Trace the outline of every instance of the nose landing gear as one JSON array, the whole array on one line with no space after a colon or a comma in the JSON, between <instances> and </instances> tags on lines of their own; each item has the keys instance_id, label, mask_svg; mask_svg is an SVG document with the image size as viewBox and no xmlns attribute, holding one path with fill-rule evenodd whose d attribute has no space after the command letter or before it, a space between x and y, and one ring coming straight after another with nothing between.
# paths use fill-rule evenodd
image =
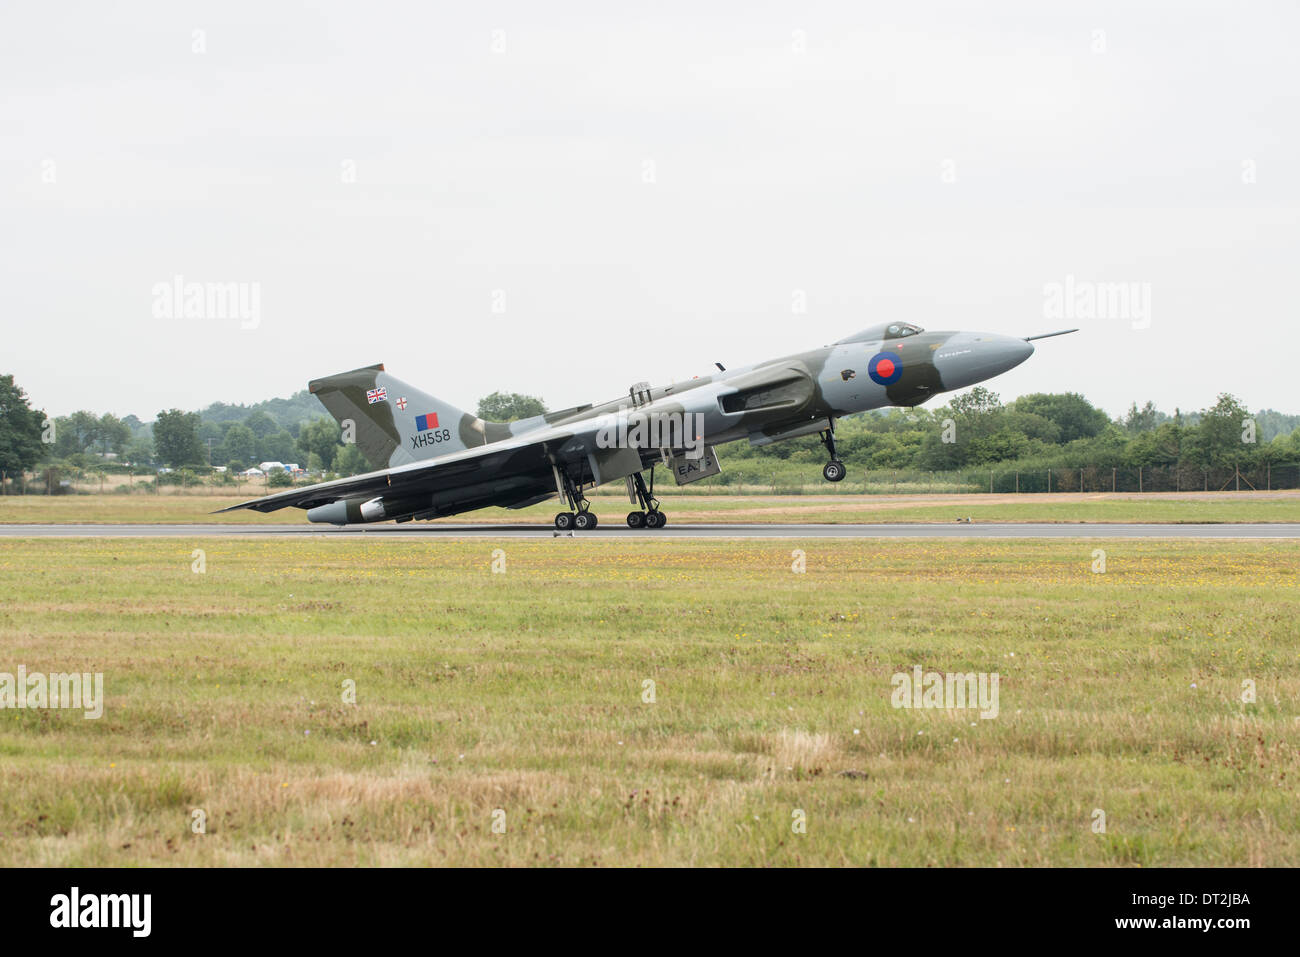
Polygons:
<instances>
[{"instance_id":1,"label":"nose landing gear","mask_svg":"<svg viewBox=\"0 0 1300 957\"><path fill-rule=\"evenodd\" d=\"M820 440L827 450L831 460L824 466L823 473L825 480L833 483L842 481L847 474L847 470L843 462L838 459L833 428L833 419L828 421L828 428L819 434Z\"/></svg>"}]
</instances>

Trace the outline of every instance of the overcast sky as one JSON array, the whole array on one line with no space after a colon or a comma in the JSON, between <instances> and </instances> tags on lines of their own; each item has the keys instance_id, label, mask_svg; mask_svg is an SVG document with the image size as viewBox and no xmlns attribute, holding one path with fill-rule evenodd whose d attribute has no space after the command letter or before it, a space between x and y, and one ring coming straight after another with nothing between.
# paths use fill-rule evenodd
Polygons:
<instances>
[{"instance_id":1,"label":"overcast sky","mask_svg":"<svg viewBox=\"0 0 1300 957\"><path fill-rule=\"evenodd\" d=\"M615 397L637 380L667 381L818 346L880 321L1026 335L1079 324L1081 334L1042 342L1027 363L990 384L1005 400L1032 391L1080 391L1115 415L1133 399L1196 410L1230 390L1252 407L1299 412L1297 276L1300 265L1300 70L1295 49L1300 7L1292 3L1013 3L295 4L226 1L206 3L6 3L0 12L0 366L53 415L84 408L153 418L159 409L286 396L318 376L384 361L392 374L467 409L494 389L540 394L552 408ZM252 321L237 315L165 318L159 296L179 275L188 283L241 283L260 308ZM1063 321L1052 316L1050 290L1125 282L1150 312Z\"/></svg>"}]
</instances>

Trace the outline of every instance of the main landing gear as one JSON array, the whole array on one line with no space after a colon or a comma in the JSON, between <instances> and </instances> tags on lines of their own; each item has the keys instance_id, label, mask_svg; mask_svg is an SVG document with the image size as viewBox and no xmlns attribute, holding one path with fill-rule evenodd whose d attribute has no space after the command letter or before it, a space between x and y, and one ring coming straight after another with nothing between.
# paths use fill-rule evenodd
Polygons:
<instances>
[{"instance_id":1,"label":"main landing gear","mask_svg":"<svg viewBox=\"0 0 1300 957\"><path fill-rule=\"evenodd\" d=\"M828 428L819 434L821 441L826 448L830 456L830 461L824 466L823 473L825 480L833 483L842 481L847 473L844 463L838 459L833 428L833 419L828 421Z\"/></svg>"},{"instance_id":2,"label":"main landing gear","mask_svg":"<svg viewBox=\"0 0 1300 957\"><path fill-rule=\"evenodd\" d=\"M578 530L589 530L597 527L598 521L596 514L590 511L589 503L583 498L579 512L561 512L555 516L554 525L557 530L566 531L571 529Z\"/></svg>"},{"instance_id":3,"label":"main landing gear","mask_svg":"<svg viewBox=\"0 0 1300 957\"><path fill-rule=\"evenodd\" d=\"M563 501L567 501L571 510L558 513L554 520L554 526L557 531L584 530L595 529L598 524L597 515L590 510L590 504L580 489L563 470L557 467L557 482ZM660 510L660 504L653 494L654 482L654 467L651 465L649 485L639 471L628 477L629 489L642 509L629 512L626 519L628 527L635 529L661 529L667 524L667 515Z\"/></svg>"},{"instance_id":4,"label":"main landing gear","mask_svg":"<svg viewBox=\"0 0 1300 957\"><path fill-rule=\"evenodd\" d=\"M653 496L654 466L650 470L650 482L648 487L641 473L635 473L629 477L631 488L643 510L629 512L626 519L628 527L635 529L661 529L667 524L667 516L659 509L659 501Z\"/></svg>"},{"instance_id":5,"label":"main landing gear","mask_svg":"<svg viewBox=\"0 0 1300 957\"><path fill-rule=\"evenodd\" d=\"M554 527L559 531L596 529L598 522L596 514L590 511L590 504L581 491L564 471L560 470L558 474L562 485L563 495L574 511L560 512L555 516Z\"/></svg>"}]
</instances>

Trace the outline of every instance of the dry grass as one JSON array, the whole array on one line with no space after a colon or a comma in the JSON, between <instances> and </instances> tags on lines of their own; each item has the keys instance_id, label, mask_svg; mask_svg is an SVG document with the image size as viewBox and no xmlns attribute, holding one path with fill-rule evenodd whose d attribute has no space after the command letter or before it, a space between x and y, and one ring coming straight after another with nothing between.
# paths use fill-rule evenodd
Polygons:
<instances>
[{"instance_id":1,"label":"dry grass","mask_svg":"<svg viewBox=\"0 0 1300 957\"><path fill-rule=\"evenodd\" d=\"M1300 522L1300 492L1151 493L1147 495L1097 493L904 495L719 495L685 494L670 488L663 493L664 507L674 522L831 523L951 522L968 516L977 521L1020 522ZM214 510L256 497L257 491L241 495L179 494L173 490L170 494L30 496L0 496L0 523L78 523L307 524L303 511L292 507L265 514L247 510L213 515ZM553 500L524 510L484 509L432 523L547 524L559 508ZM630 506L620 487L610 485L593 494L594 510L604 522L621 524Z\"/></svg>"},{"instance_id":2,"label":"dry grass","mask_svg":"<svg viewBox=\"0 0 1300 957\"><path fill-rule=\"evenodd\" d=\"M0 670L104 671L108 706L97 722L66 711L0 711L0 851L10 864L396 864L511 864L1294 865L1300 862L1297 575L1300 546L1281 543L1108 543L1106 574L1091 573L1093 542L462 542L0 540ZM1000 716L891 707L891 676L916 664L932 670L1000 673ZM794 547L807 551L807 574L791 573ZM506 574L489 571L495 547L507 550ZM190 832L193 809L206 812L206 834ZM192 549L205 550L206 573L191 572ZM342 701L343 680L356 681L357 704ZM1106 812L1107 833L1092 832L1094 808ZM1240 701L1245 679L1256 684L1257 702ZM796 810L807 820L806 834L791 831ZM505 833L493 833L494 812L504 812Z\"/></svg>"}]
</instances>

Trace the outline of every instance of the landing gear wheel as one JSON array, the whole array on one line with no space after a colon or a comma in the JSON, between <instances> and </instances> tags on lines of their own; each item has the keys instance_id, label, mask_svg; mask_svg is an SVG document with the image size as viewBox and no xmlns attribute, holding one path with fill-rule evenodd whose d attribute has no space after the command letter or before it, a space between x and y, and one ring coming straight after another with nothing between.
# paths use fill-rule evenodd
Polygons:
<instances>
[{"instance_id":1,"label":"landing gear wheel","mask_svg":"<svg viewBox=\"0 0 1300 957\"><path fill-rule=\"evenodd\" d=\"M578 530L586 530L596 528L598 523L596 516L588 511L580 511L573 518L573 527Z\"/></svg>"},{"instance_id":2,"label":"landing gear wheel","mask_svg":"<svg viewBox=\"0 0 1300 957\"><path fill-rule=\"evenodd\" d=\"M658 529L663 527L666 523L666 516L661 512L656 510L646 513L645 518L645 527L649 529Z\"/></svg>"},{"instance_id":3,"label":"landing gear wheel","mask_svg":"<svg viewBox=\"0 0 1300 957\"><path fill-rule=\"evenodd\" d=\"M824 467L823 474L825 480L833 483L842 481L847 473L846 469L842 461L838 459L834 431L834 418L828 420L828 428L819 434L820 439L827 450L830 460Z\"/></svg>"},{"instance_id":4,"label":"landing gear wheel","mask_svg":"<svg viewBox=\"0 0 1300 957\"><path fill-rule=\"evenodd\" d=\"M843 463L838 460L832 460L825 465L823 471L823 475L826 480L830 482L839 482L846 476L846 469Z\"/></svg>"},{"instance_id":5,"label":"landing gear wheel","mask_svg":"<svg viewBox=\"0 0 1300 957\"><path fill-rule=\"evenodd\" d=\"M562 512L557 514L554 520L554 525L557 530L564 531L572 529L575 523L575 517L573 513L567 512Z\"/></svg>"},{"instance_id":6,"label":"landing gear wheel","mask_svg":"<svg viewBox=\"0 0 1300 957\"><path fill-rule=\"evenodd\" d=\"M633 511L628 513L626 520L628 527L635 529L641 528L646 525L647 513L639 511Z\"/></svg>"}]
</instances>

